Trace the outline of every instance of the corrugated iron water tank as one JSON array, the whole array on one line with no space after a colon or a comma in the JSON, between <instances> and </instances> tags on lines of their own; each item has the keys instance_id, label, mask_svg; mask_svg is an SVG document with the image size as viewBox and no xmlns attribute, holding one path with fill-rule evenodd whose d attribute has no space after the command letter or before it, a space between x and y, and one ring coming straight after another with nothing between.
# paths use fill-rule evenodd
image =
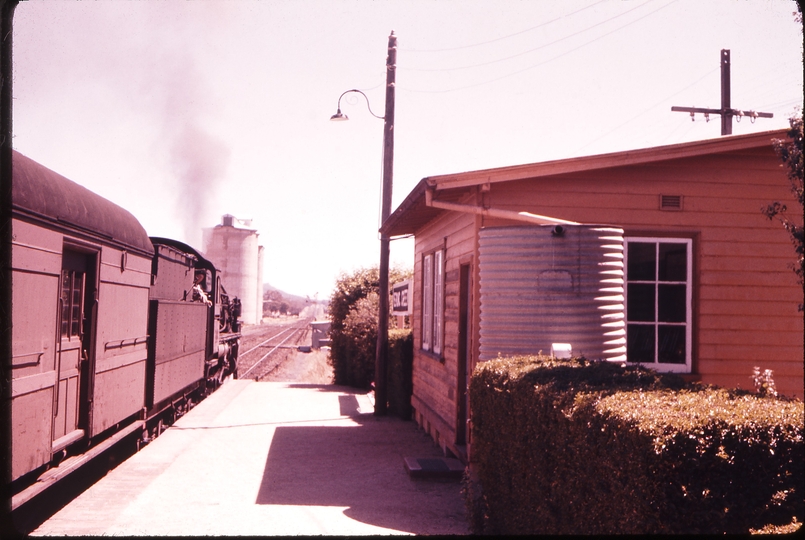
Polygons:
<instances>
[{"instance_id":1,"label":"corrugated iron water tank","mask_svg":"<svg viewBox=\"0 0 805 540\"><path fill-rule=\"evenodd\" d=\"M481 229L479 241L479 261L481 308L480 317L480 360L489 360L501 355L549 354L553 343L571 343L573 355L594 359L621 361L626 360L623 284L623 230L608 226L586 225L538 225L534 226L490 227Z\"/></svg>"}]
</instances>

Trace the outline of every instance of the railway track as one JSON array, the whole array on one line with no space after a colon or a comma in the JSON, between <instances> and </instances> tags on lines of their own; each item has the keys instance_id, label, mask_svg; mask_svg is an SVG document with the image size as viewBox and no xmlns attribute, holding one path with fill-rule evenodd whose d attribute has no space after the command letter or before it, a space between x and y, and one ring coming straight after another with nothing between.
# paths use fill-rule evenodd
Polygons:
<instances>
[{"instance_id":1,"label":"railway track","mask_svg":"<svg viewBox=\"0 0 805 540\"><path fill-rule=\"evenodd\" d=\"M271 375L275 372L302 346L310 343L310 323L313 318L301 318L290 323L282 324L269 324L250 328L242 337L238 359L238 377L242 379L265 380L271 380Z\"/></svg>"}]
</instances>

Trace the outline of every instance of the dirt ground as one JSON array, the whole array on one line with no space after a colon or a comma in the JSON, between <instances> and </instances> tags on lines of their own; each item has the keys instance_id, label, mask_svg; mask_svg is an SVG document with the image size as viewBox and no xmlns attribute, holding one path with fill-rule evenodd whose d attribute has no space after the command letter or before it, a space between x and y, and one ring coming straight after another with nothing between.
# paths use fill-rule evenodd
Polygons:
<instances>
[{"instance_id":1,"label":"dirt ground","mask_svg":"<svg viewBox=\"0 0 805 540\"><path fill-rule=\"evenodd\" d=\"M333 380L332 368L327 361L329 349L319 349L306 353L295 350L286 361L274 372L261 380L273 382L293 382L315 384L332 384Z\"/></svg>"}]
</instances>

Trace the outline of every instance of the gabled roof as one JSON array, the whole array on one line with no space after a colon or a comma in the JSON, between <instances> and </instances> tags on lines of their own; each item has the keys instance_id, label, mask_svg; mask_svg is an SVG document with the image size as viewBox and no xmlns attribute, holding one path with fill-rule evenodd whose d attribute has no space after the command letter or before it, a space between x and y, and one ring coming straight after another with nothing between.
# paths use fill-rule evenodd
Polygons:
<instances>
[{"instance_id":1,"label":"gabled roof","mask_svg":"<svg viewBox=\"0 0 805 540\"><path fill-rule=\"evenodd\" d=\"M431 190L442 201L457 201L469 188L486 184L541 178L584 172L657 163L667 161L770 147L774 139L786 139L788 128L745 135L732 135L713 139L604 154L557 160L427 177L422 179L383 224L380 231L391 236L411 234L444 211L426 204L426 191Z\"/></svg>"}]
</instances>

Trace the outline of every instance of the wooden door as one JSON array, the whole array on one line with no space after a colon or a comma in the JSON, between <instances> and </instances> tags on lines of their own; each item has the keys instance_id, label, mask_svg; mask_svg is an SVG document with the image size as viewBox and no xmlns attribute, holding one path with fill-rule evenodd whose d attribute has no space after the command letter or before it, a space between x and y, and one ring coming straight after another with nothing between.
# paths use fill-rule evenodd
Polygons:
<instances>
[{"instance_id":1,"label":"wooden door","mask_svg":"<svg viewBox=\"0 0 805 540\"><path fill-rule=\"evenodd\" d=\"M64 249L63 256L58 307L58 322L56 352L56 384L53 403L52 451L57 452L83 437L82 421L85 417L88 398L86 394L86 379L89 375L88 367L91 353L91 332L94 327L93 319L95 299L95 255Z\"/></svg>"}]
</instances>

